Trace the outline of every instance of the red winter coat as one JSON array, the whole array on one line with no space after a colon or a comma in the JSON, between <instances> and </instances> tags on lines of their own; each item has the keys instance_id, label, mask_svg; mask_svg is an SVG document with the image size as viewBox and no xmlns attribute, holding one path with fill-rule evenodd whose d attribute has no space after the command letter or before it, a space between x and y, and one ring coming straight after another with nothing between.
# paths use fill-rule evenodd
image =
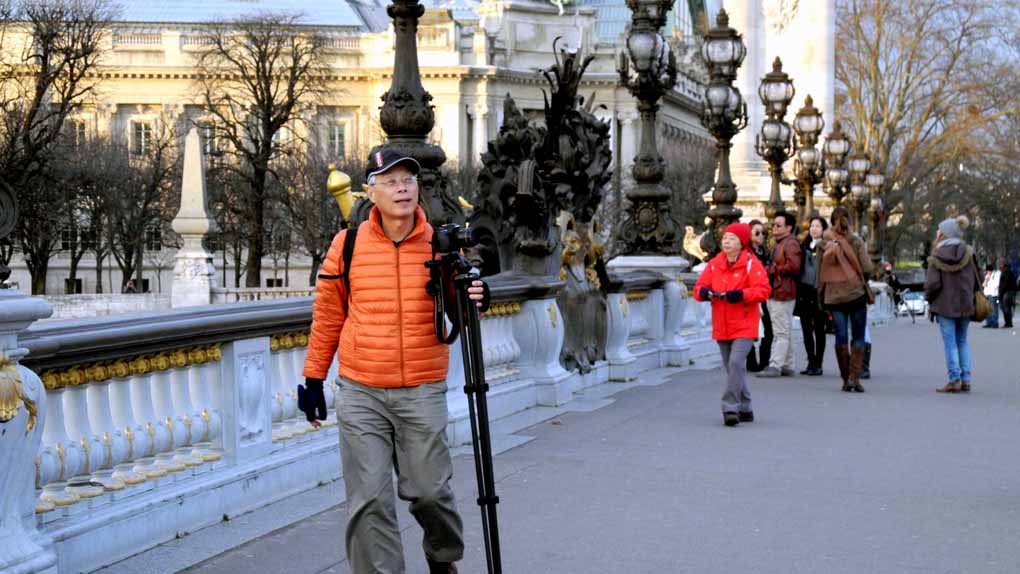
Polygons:
<instances>
[{"instance_id":1,"label":"red winter coat","mask_svg":"<svg viewBox=\"0 0 1020 574\"><path fill-rule=\"evenodd\" d=\"M758 340L761 303L767 300L771 292L769 280L764 267L758 259L745 249L738 256L737 260L732 264L727 261L726 254L721 252L709 261L694 287L694 296L697 301L704 301L700 293L703 286L720 293L735 290L743 290L743 300L733 304L723 299L712 299L713 339L723 341L745 338Z\"/></svg>"}]
</instances>

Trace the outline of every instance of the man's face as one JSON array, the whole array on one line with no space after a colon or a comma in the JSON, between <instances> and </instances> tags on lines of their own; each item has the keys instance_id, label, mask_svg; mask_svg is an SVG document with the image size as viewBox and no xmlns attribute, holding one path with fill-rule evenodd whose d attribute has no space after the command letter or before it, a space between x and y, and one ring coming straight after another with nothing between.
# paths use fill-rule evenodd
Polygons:
<instances>
[{"instance_id":1,"label":"man's face","mask_svg":"<svg viewBox=\"0 0 1020 574\"><path fill-rule=\"evenodd\" d=\"M401 164L397 164L389 170L375 176L374 183L369 185L368 196L379 210L383 218L405 219L413 216L418 205L419 189L416 176L406 167Z\"/></svg>"},{"instance_id":2,"label":"man's face","mask_svg":"<svg viewBox=\"0 0 1020 574\"><path fill-rule=\"evenodd\" d=\"M791 233L791 226L787 226L785 217L778 216L773 219L773 235L778 239L782 239Z\"/></svg>"}]
</instances>

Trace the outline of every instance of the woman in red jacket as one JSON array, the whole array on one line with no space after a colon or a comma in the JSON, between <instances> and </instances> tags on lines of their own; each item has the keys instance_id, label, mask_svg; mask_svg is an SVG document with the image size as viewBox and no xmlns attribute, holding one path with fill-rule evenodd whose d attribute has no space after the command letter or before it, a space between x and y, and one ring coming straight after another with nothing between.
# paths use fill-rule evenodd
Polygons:
<instances>
[{"instance_id":1,"label":"woman in red jacket","mask_svg":"<svg viewBox=\"0 0 1020 574\"><path fill-rule=\"evenodd\" d=\"M710 260L695 285L694 296L697 301L712 301L713 337L718 343L727 375L727 386L722 398L722 410L726 426L734 426L741 422L750 422L754 420L747 380L745 359L758 335L761 303L768 299L771 289L765 268L748 249L751 234L750 225L735 222L725 229L722 239L722 251Z\"/></svg>"}]
</instances>

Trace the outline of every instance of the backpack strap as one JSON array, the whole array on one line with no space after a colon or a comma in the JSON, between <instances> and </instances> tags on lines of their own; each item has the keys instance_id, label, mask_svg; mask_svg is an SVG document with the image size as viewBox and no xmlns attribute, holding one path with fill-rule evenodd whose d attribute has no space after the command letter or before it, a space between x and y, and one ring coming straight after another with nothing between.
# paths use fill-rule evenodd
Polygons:
<instances>
[{"instance_id":1,"label":"backpack strap","mask_svg":"<svg viewBox=\"0 0 1020 574\"><path fill-rule=\"evenodd\" d=\"M344 238L344 243L342 253L342 261L343 265L341 273L336 275L319 274L317 278L331 280L342 279L345 291L345 307L348 305L350 297L350 282L349 271L351 267L357 235L358 226L354 226L347 229Z\"/></svg>"},{"instance_id":2,"label":"backpack strap","mask_svg":"<svg viewBox=\"0 0 1020 574\"><path fill-rule=\"evenodd\" d=\"M350 296L350 272L359 225L348 228L346 235L342 254L343 268L341 275L343 280L348 300Z\"/></svg>"}]
</instances>

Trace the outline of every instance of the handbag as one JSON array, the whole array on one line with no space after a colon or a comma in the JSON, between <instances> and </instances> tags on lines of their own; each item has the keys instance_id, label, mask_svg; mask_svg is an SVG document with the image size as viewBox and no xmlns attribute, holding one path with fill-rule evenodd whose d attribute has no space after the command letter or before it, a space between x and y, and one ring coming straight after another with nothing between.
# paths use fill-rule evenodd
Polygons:
<instances>
[{"instance_id":1,"label":"handbag","mask_svg":"<svg viewBox=\"0 0 1020 574\"><path fill-rule=\"evenodd\" d=\"M981 282L975 266L975 280L974 303L975 313L970 319L975 322L981 322L986 320L992 313L992 306L983 292Z\"/></svg>"}]
</instances>

